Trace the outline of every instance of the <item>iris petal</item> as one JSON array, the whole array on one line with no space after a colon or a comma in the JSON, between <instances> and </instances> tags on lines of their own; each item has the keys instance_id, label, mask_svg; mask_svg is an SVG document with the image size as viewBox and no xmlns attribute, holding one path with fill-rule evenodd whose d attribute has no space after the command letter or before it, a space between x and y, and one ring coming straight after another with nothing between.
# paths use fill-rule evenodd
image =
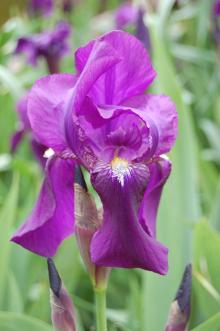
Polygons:
<instances>
[{"instance_id":1,"label":"iris petal","mask_svg":"<svg viewBox=\"0 0 220 331\"><path fill-rule=\"evenodd\" d=\"M79 73L81 73L87 65L90 56L96 44L103 42L110 47L114 48L121 60L118 64L109 70L96 81L91 90L90 95L97 104L118 104L130 97L144 92L152 82L156 75L147 52L141 42L131 35L125 32L119 31L114 31L101 36L96 42L92 41L83 47L79 48L75 54L76 67Z\"/></svg>"},{"instance_id":2,"label":"iris petal","mask_svg":"<svg viewBox=\"0 0 220 331\"><path fill-rule=\"evenodd\" d=\"M76 79L75 75L65 74L55 74L43 78L37 81L34 85L29 94L28 103L28 114L34 135L37 137L38 141L49 148L52 148L55 152L60 153L67 149L68 145L66 141L65 130L65 126L64 124L68 101L71 96L72 98L73 89Z\"/></svg>"},{"instance_id":3,"label":"iris petal","mask_svg":"<svg viewBox=\"0 0 220 331\"><path fill-rule=\"evenodd\" d=\"M109 43L104 40L105 39L101 40L97 39L99 40L94 41L91 51L88 55L87 61L80 72L78 78L77 83L74 90L73 103L74 108L76 113L80 110L80 108L83 103L86 96L91 90L94 86L97 80L102 76L114 70L114 67L122 61L119 52ZM110 93L110 86L108 83L108 93ZM98 103L98 100L95 100L96 104Z\"/></svg>"},{"instance_id":4,"label":"iris petal","mask_svg":"<svg viewBox=\"0 0 220 331\"><path fill-rule=\"evenodd\" d=\"M123 181L120 179L122 167L117 174L112 175L112 170L110 166L100 165L92 172L92 182L94 187L99 194L103 203L104 213L104 222L102 227L95 234L92 240L91 247L91 251L92 261L96 264L111 267L134 268L141 268L163 274L167 273L167 256L168 250L147 233L141 225L138 219L138 212L143 195L148 183L149 177L149 172L147 166L141 164L137 164L123 170L125 171Z\"/></svg>"},{"instance_id":5,"label":"iris petal","mask_svg":"<svg viewBox=\"0 0 220 331\"><path fill-rule=\"evenodd\" d=\"M153 238L156 234L156 220L158 208L163 187L170 174L171 170L171 162L167 159L160 158L159 160L149 165L150 175L150 179L142 201L140 210L139 211L139 215L141 223L146 230Z\"/></svg>"},{"instance_id":6,"label":"iris petal","mask_svg":"<svg viewBox=\"0 0 220 331\"><path fill-rule=\"evenodd\" d=\"M96 106L89 97L86 97L83 104L82 104L76 120L71 122L69 119L66 123L66 129L68 127L68 140L72 149L86 168L91 169L98 160L109 162L114 157L115 152L119 156L128 158L130 160L141 159L139 158L149 159L155 151L158 141L158 136L157 129L151 119L142 119L137 110L131 108L120 106L96 107Z\"/></svg>"},{"instance_id":7,"label":"iris petal","mask_svg":"<svg viewBox=\"0 0 220 331\"><path fill-rule=\"evenodd\" d=\"M108 44L104 41L98 41L94 42L94 46L90 54L86 65L78 77L77 82L75 86L71 96L69 102L66 103L68 110L65 117L65 131L66 137L69 145L74 151L75 145L74 138L76 127L80 128L79 127L79 119L78 117L82 107L84 106L88 99L87 95L98 78L121 61L116 50L112 46ZM90 101L90 112L95 108Z\"/></svg>"},{"instance_id":8,"label":"iris petal","mask_svg":"<svg viewBox=\"0 0 220 331\"><path fill-rule=\"evenodd\" d=\"M175 141L177 136L178 122L178 115L176 111L175 105L170 98L164 95L154 95L148 94L146 95L136 96L124 102L125 106L136 108L141 116L148 119L151 118L155 124L158 130L159 134L159 140L157 148L155 154L158 155L166 153L170 151Z\"/></svg>"},{"instance_id":9,"label":"iris petal","mask_svg":"<svg viewBox=\"0 0 220 331\"><path fill-rule=\"evenodd\" d=\"M71 32L71 26L66 22L59 22L56 26L53 31L47 30L38 34L34 34L29 36L18 39L17 45L15 51L16 54L21 53L25 53L28 61L31 65L35 66L37 63L38 57L42 57L49 58L53 57L57 60L63 56L69 49L67 39Z\"/></svg>"},{"instance_id":10,"label":"iris petal","mask_svg":"<svg viewBox=\"0 0 220 331\"><path fill-rule=\"evenodd\" d=\"M13 154L17 149L17 148L20 144L22 140L25 133L25 130L23 129L19 129L21 130L18 130L12 134L10 142L10 149Z\"/></svg>"},{"instance_id":11,"label":"iris petal","mask_svg":"<svg viewBox=\"0 0 220 331\"><path fill-rule=\"evenodd\" d=\"M45 172L46 172L44 181L36 204L31 214L26 221L17 231L13 236L11 240L28 249L33 252L46 257L50 257L54 255L61 242L74 231L73 215L74 211L73 183L74 179L74 164L72 160L64 160L54 157L49 160Z\"/></svg>"}]
</instances>

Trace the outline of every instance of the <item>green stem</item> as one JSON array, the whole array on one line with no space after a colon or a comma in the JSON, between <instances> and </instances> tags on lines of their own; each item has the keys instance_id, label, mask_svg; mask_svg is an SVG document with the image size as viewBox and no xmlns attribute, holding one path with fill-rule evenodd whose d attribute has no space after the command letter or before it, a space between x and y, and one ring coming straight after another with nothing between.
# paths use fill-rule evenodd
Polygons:
<instances>
[{"instance_id":1,"label":"green stem","mask_svg":"<svg viewBox=\"0 0 220 331\"><path fill-rule=\"evenodd\" d=\"M95 296L96 310L96 315L97 331L107 331L107 327L106 310L106 290L104 289L94 289Z\"/></svg>"}]
</instances>

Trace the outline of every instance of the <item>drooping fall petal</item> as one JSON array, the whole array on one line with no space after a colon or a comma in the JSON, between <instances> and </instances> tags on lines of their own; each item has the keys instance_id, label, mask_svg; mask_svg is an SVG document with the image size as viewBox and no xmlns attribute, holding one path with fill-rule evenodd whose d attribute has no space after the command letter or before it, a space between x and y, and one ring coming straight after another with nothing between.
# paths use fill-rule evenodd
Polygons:
<instances>
[{"instance_id":1,"label":"drooping fall petal","mask_svg":"<svg viewBox=\"0 0 220 331\"><path fill-rule=\"evenodd\" d=\"M131 166L125 164L123 160L116 160L116 162L121 162L121 164L116 164L111 168L105 165L101 165L94 170L92 174L92 182L94 187L99 194L103 203L104 215L104 223L100 230L96 232L92 240L91 247L91 253L93 262L99 265L112 267L135 268L140 268L164 274L167 272L168 265L167 258L168 250L147 233L139 222L138 216L138 212L144 192L146 189L149 179L149 173L148 168L144 165L139 164Z\"/></svg>"},{"instance_id":2,"label":"drooping fall petal","mask_svg":"<svg viewBox=\"0 0 220 331\"><path fill-rule=\"evenodd\" d=\"M161 158L157 161L156 161L149 165L150 175L148 186L143 198L139 212L140 221L147 231L151 236L156 236L156 220L160 199L163 187L166 181L170 174L171 170L171 162L167 159Z\"/></svg>"},{"instance_id":3,"label":"drooping fall petal","mask_svg":"<svg viewBox=\"0 0 220 331\"><path fill-rule=\"evenodd\" d=\"M61 242L74 231L74 221L73 216L74 208L73 187L74 165L74 160L65 160L55 157L49 159L45 171L45 178L36 204L32 212L24 224L16 231L11 240L28 249L33 252L46 257L50 257L54 255Z\"/></svg>"}]
</instances>

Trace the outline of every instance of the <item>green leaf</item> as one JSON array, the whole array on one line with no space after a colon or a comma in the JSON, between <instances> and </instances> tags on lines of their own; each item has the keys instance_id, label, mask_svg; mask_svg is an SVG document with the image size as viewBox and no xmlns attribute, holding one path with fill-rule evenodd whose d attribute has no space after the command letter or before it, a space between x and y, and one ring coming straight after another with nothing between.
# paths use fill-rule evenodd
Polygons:
<instances>
[{"instance_id":1,"label":"green leaf","mask_svg":"<svg viewBox=\"0 0 220 331\"><path fill-rule=\"evenodd\" d=\"M206 43L209 33L210 18L208 14L207 16L207 13L211 13L212 9L212 1L202 0L196 5L198 6L197 25L196 34L197 40L197 45L201 47L204 47Z\"/></svg>"},{"instance_id":2,"label":"green leaf","mask_svg":"<svg viewBox=\"0 0 220 331\"><path fill-rule=\"evenodd\" d=\"M220 270L220 265L218 262L217 252L220 252L220 237L219 233L210 227L208 223L204 220L197 224L195 228L194 256L194 268L201 273L209 278L214 287L220 292L220 284L219 280Z\"/></svg>"},{"instance_id":3,"label":"green leaf","mask_svg":"<svg viewBox=\"0 0 220 331\"><path fill-rule=\"evenodd\" d=\"M9 312L0 312L0 330L9 331L53 331L52 327L49 325L39 320L22 314L18 314Z\"/></svg>"},{"instance_id":4,"label":"green leaf","mask_svg":"<svg viewBox=\"0 0 220 331\"><path fill-rule=\"evenodd\" d=\"M24 307L22 295L20 290L16 279L14 274L11 272L9 275L8 279L8 283L5 301L5 309L8 311L16 312L18 313L22 313Z\"/></svg>"},{"instance_id":5,"label":"green leaf","mask_svg":"<svg viewBox=\"0 0 220 331\"><path fill-rule=\"evenodd\" d=\"M24 90L20 83L20 82L11 72L11 71L2 65L0 65L0 81L3 85L4 86L9 89L10 93L16 98L17 98L21 97L24 93Z\"/></svg>"},{"instance_id":6,"label":"green leaf","mask_svg":"<svg viewBox=\"0 0 220 331\"><path fill-rule=\"evenodd\" d=\"M195 328L194 328L190 331L219 331L220 329L220 313L218 313L200 325Z\"/></svg>"},{"instance_id":7,"label":"green leaf","mask_svg":"<svg viewBox=\"0 0 220 331\"><path fill-rule=\"evenodd\" d=\"M206 319L219 311L220 311L220 285L219 281L220 267L216 253L220 251L220 236L218 232L211 228L209 224L205 220L197 224L195 228L194 247L194 280L193 284L194 290L194 294L196 298L196 304L193 308L195 312L200 313L202 319Z\"/></svg>"},{"instance_id":8,"label":"green leaf","mask_svg":"<svg viewBox=\"0 0 220 331\"><path fill-rule=\"evenodd\" d=\"M201 197L203 201L204 209L206 215L210 215L211 213L210 219L211 217L210 222L216 229L220 229L220 216L219 199L218 184L219 179L218 172L213 164L209 162L202 161L200 167L201 165L200 183L201 187L202 195ZM213 196L216 196L216 200L215 197L213 200ZM220 184L219 187L220 189Z\"/></svg>"},{"instance_id":9,"label":"green leaf","mask_svg":"<svg viewBox=\"0 0 220 331\"><path fill-rule=\"evenodd\" d=\"M203 320L207 319L214 314L220 311L220 295L219 293L210 281L210 280L200 273L195 271L194 273L193 282L193 290L194 298L195 302L192 303L192 318L193 316L191 323L192 326L196 325Z\"/></svg>"},{"instance_id":10,"label":"green leaf","mask_svg":"<svg viewBox=\"0 0 220 331\"><path fill-rule=\"evenodd\" d=\"M170 96L175 103L179 116L179 132L176 145L171 155L171 159L173 163L173 171L164 190L160 207L158 221L158 239L169 248L169 276L163 277L153 274L143 274L144 281L143 302L143 330L149 329L153 331L162 330L166 321L170 304L175 294L182 276L185 266L190 260L192 248L192 224L198 220L200 216L200 203L198 193L198 167L197 156L198 146L193 124L191 111L188 106L184 103L180 82L178 81L174 66L167 51L166 45L166 41L154 25L152 32L154 63L158 75L156 80L157 86L157 93L163 93Z\"/></svg>"},{"instance_id":11,"label":"green leaf","mask_svg":"<svg viewBox=\"0 0 220 331\"><path fill-rule=\"evenodd\" d=\"M220 202L219 204L220 198L220 181L219 179L218 188L216 194L213 200L213 196L212 195L213 202L211 212L211 217L210 215L211 221L211 223L219 232L220 228Z\"/></svg>"},{"instance_id":12,"label":"green leaf","mask_svg":"<svg viewBox=\"0 0 220 331\"><path fill-rule=\"evenodd\" d=\"M0 241L1 245L0 254L0 271L1 269L0 276L0 308L3 309L4 298L9 272L10 252L12 244L10 242L10 238L13 224L15 219L17 204L19 188L19 177L17 173L14 174L10 190L0 214L0 229L1 227L0 236Z\"/></svg>"},{"instance_id":13,"label":"green leaf","mask_svg":"<svg viewBox=\"0 0 220 331\"><path fill-rule=\"evenodd\" d=\"M188 61L196 64L200 64L204 65L204 62L213 63L215 63L216 58L215 53L214 51L206 50L197 48L192 46L188 46L179 44L174 44L172 47L172 52L174 56L181 60Z\"/></svg>"}]
</instances>

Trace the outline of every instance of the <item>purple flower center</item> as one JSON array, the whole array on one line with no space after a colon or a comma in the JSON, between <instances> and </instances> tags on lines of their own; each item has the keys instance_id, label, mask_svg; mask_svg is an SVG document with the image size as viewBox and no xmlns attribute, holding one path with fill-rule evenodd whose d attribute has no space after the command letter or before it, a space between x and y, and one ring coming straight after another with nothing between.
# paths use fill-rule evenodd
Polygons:
<instances>
[{"instance_id":1,"label":"purple flower center","mask_svg":"<svg viewBox=\"0 0 220 331\"><path fill-rule=\"evenodd\" d=\"M105 144L108 151L110 148L113 154L123 158L124 157L130 160L136 157L138 152L144 148L146 152L147 150L151 149L152 145L152 138L150 134L149 129L146 125L141 119L134 115L129 115L125 116L121 115L111 120L108 127L108 131L106 135Z\"/></svg>"}]
</instances>

